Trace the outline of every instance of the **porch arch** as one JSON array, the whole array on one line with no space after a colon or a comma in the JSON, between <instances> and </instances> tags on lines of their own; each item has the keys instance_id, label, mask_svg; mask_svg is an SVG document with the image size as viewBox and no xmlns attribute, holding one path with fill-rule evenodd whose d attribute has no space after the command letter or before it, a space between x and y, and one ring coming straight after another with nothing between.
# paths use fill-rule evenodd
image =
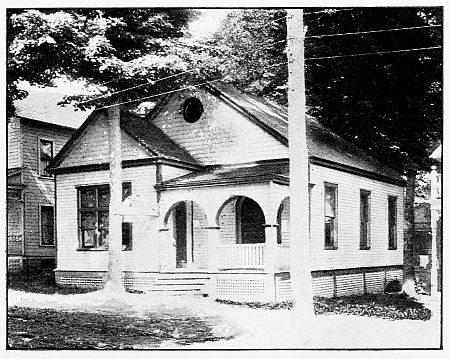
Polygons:
<instances>
[{"instance_id":1,"label":"porch arch","mask_svg":"<svg viewBox=\"0 0 450 359\"><path fill-rule=\"evenodd\" d=\"M236 195L229 198L220 206L216 216L216 225L220 228L219 241L222 244L248 244L265 243L266 238L265 233L266 216L261 206L253 199L247 196Z\"/></svg>"},{"instance_id":2,"label":"porch arch","mask_svg":"<svg viewBox=\"0 0 450 359\"><path fill-rule=\"evenodd\" d=\"M162 267L168 270L178 268L207 268L208 263L207 252L208 235L206 229L208 225L208 221L206 213L198 203L191 200L180 200L171 205L164 216L163 224L165 234L162 245Z\"/></svg>"}]
</instances>

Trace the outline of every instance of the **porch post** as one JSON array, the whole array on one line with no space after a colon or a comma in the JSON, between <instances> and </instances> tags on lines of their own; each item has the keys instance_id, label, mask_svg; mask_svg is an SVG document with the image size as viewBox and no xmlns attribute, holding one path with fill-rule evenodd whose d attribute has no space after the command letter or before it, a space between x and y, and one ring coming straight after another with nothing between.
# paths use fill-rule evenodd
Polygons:
<instances>
[{"instance_id":1,"label":"porch post","mask_svg":"<svg viewBox=\"0 0 450 359\"><path fill-rule=\"evenodd\" d=\"M159 241L158 245L159 249L159 253L158 257L159 263L159 272L166 270L168 252L170 252L168 247L170 242L169 237L169 229L165 227L159 229Z\"/></svg>"},{"instance_id":2,"label":"porch post","mask_svg":"<svg viewBox=\"0 0 450 359\"><path fill-rule=\"evenodd\" d=\"M209 226L204 228L208 230L208 267L211 272L213 272L217 271L218 267L218 250L220 227L216 226Z\"/></svg>"},{"instance_id":3,"label":"porch post","mask_svg":"<svg viewBox=\"0 0 450 359\"><path fill-rule=\"evenodd\" d=\"M277 230L278 224L265 224L265 231L266 241L265 245L266 249L265 264L265 268L266 272L270 273L274 273L275 269L277 250Z\"/></svg>"},{"instance_id":4,"label":"porch post","mask_svg":"<svg viewBox=\"0 0 450 359\"><path fill-rule=\"evenodd\" d=\"M216 276L215 274L218 270L218 247L220 236L219 238L220 232L220 227L216 226L209 226L206 227L208 235L208 269L210 272L210 279L207 288L208 292L208 296L212 299L216 299Z\"/></svg>"}]
</instances>

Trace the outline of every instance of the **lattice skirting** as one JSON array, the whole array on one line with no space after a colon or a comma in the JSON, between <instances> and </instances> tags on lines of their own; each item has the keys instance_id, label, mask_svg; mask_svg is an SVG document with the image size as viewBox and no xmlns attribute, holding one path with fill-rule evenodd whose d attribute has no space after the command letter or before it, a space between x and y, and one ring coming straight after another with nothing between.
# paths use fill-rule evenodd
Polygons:
<instances>
[{"instance_id":1,"label":"lattice skirting","mask_svg":"<svg viewBox=\"0 0 450 359\"><path fill-rule=\"evenodd\" d=\"M8 257L8 271L11 272L20 272L23 268L23 257Z\"/></svg>"},{"instance_id":2,"label":"lattice skirting","mask_svg":"<svg viewBox=\"0 0 450 359\"><path fill-rule=\"evenodd\" d=\"M215 282L215 291L216 297L220 299L247 302L259 302L264 301L268 297L266 285L268 276L264 275L254 275L256 276L234 274L236 275L231 276L225 275L216 277Z\"/></svg>"},{"instance_id":3,"label":"lattice skirting","mask_svg":"<svg viewBox=\"0 0 450 359\"><path fill-rule=\"evenodd\" d=\"M98 289L103 288L106 281L107 272L70 272L56 271L55 274L57 284L62 286L69 287L92 288ZM126 289L139 290L143 291L151 289L158 277L153 273L140 273L126 272L123 276L123 284Z\"/></svg>"}]
</instances>

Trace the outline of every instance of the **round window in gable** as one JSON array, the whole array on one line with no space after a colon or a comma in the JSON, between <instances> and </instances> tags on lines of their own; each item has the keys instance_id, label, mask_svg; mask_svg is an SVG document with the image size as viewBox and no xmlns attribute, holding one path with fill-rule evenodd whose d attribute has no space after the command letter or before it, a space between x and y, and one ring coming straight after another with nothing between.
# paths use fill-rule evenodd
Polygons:
<instances>
[{"instance_id":1,"label":"round window in gable","mask_svg":"<svg viewBox=\"0 0 450 359\"><path fill-rule=\"evenodd\" d=\"M183 106L183 116L186 122L190 123L194 123L198 121L203 113L204 109L202 103L199 99L195 98L190 98L185 101L185 102Z\"/></svg>"}]
</instances>

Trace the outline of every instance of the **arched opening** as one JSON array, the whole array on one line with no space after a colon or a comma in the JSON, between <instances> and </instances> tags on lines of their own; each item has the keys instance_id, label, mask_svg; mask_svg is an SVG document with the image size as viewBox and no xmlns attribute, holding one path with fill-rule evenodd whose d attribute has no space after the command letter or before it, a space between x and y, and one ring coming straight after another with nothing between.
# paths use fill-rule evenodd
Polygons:
<instances>
[{"instance_id":1,"label":"arched opening","mask_svg":"<svg viewBox=\"0 0 450 359\"><path fill-rule=\"evenodd\" d=\"M263 211L257 202L248 197L242 196L235 196L226 201L221 207L218 213L217 222L220 229L220 244L256 244L265 242L265 217Z\"/></svg>"},{"instance_id":2,"label":"arched opening","mask_svg":"<svg viewBox=\"0 0 450 359\"><path fill-rule=\"evenodd\" d=\"M289 245L290 243L290 204L290 198L286 197L281 203L278 210L277 217L278 228L277 229L277 243L280 245Z\"/></svg>"},{"instance_id":3,"label":"arched opening","mask_svg":"<svg viewBox=\"0 0 450 359\"><path fill-rule=\"evenodd\" d=\"M207 216L200 206L195 202L187 200L178 202L171 206L165 217L164 223L168 231L168 239L169 243L166 243L165 252L165 267L172 268L207 268L207 232L205 228L207 225Z\"/></svg>"}]
</instances>

